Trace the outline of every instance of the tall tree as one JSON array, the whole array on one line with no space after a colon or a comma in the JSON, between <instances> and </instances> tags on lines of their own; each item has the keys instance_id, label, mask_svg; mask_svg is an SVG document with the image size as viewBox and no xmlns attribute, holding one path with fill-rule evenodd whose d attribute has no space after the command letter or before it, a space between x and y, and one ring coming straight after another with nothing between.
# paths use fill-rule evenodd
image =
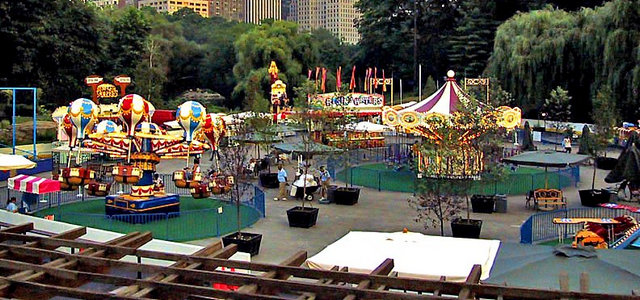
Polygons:
<instances>
[{"instance_id":1,"label":"tall tree","mask_svg":"<svg viewBox=\"0 0 640 300\"><path fill-rule=\"evenodd\" d=\"M128 7L122 12L113 16L117 19L113 20L112 31L108 43L108 58L111 63L111 68L107 73L112 75L123 74L132 74L142 57L145 50L145 44L148 35L151 29L151 25L145 14L133 7Z\"/></svg>"},{"instance_id":2,"label":"tall tree","mask_svg":"<svg viewBox=\"0 0 640 300\"><path fill-rule=\"evenodd\" d=\"M82 95L83 88L82 79L94 69L101 52L100 43L101 37L99 19L92 8L79 1L54 0L48 1L24 0L26 1L0 1L0 39L3 44L3 58L0 62L0 86L37 86L45 92L39 95L40 103L52 106L63 104Z\"/></svg>"}]
</instances>

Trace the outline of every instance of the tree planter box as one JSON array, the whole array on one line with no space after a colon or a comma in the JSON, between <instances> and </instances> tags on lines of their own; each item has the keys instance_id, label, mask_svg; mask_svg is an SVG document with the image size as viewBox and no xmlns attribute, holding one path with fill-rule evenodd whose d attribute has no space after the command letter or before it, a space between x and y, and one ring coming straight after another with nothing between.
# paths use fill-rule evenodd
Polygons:
<instances>
[{"instance_id":1,"label":"tree planter box","mask_svg":"<svg viewBox=\"0 0 640 300\"><path fill-rule=\"evenodd\" d=\"M226 246L232 244L236 244L238 247L237 251L242 252L248 253L252 256L257 255L259 252L262 235L261 234L247 233L241 233L241 238L238 237L238 232L222 237L223 245Z\"/></svg>"},{"instance_id":2,"label":"tree planter box","mask_svg":"<svg viewBox=\"0 0 640 300\"><path fill-rule=\"evenodd\" d=\"M493 213L495 205L495 197L493 196L479 195L474 195L471 197L472 211L475 213Z\"/></svg>"},{"instance_id":3,"label":"tree planter box","mask_svg":"<svg viewBox=\"0 0 640 300\"><path fill-rule=\"evenodd\" d=\"M479 238L481 230L482 224L482 220L466 219L458 218L451 221L451 225L452 233L453 237L468 238Z\"/></svg>"},{"instance_id":4,"label":"tree planter box","mask_svg":"<svg viewBox=\"0 0 640 300\"><path fill-rule=\"evenodd\" d=\"M279 186L278 178L277 177L277 173L263 173L259 175L260 186L267 188L278 188Z\"/></svg>"},{"instance_id":5,"label":"tree planter box","mask_svg":"<svg viewBox=\"0 0 640 300\"><path fill-rule=\"evenodd\" d=\"M611 195L610 191L594 189L590 189L588 190L579 190L580 201L583 206L592 207L598 207L599 204L603 203L607 203L610 201Z\"/></svg>"},{"instance_id":6,"label":"tree planter box","mask_svg":"<svg viewBox=\"0 0 640 300\"><path fill-rule=\"evenodd\" d=\"M315 225L318 217L319 208L305 207L297 206L287 210L287 215L290 227L310 228Z\"/></svg>"},{"instance_id":7,"label":"tree planter box","mask_svg":"<svg viewBox=\"0 0 640 300\"><path fill-rule=\"evenodd\" d=\"M614 169L618 161L618 159L617 158L609 157L597 157L596 160L596 167L599 169L606 170L610 170Z\"/></svg>"},{"instance_id":8,"label":"tree planter box","mask_svg":"<svg viewBox=\"0 0 640 300\"><path fill-rule=\"evenodd\" d=\"M353 205L357 203L359 198L360 188L354 188L338 187L333 193L333 199L335 204L344 205Z\"/></svg>"}]
</instances>

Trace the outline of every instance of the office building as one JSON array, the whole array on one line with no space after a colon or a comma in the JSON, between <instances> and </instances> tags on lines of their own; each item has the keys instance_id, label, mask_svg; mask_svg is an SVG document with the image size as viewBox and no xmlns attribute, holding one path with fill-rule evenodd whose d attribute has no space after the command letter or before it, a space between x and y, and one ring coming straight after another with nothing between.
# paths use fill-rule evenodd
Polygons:
<instances>
[{"instance_id":1,"label":"office building","mask_svg":"<svg viewBox=\"0 0 640 300\"><path fill-rule=\"evenodd\" d=\"M209 17L210 13L210 0L138 0L138 8L147 7L153 7L156 11L161 12L166 12L170 14L175 12L183 8L187 8L191 9L197 13L204 17Z\"/></svg>"},{"instance_id":2,"label":"office building","mask_svg":"<svg viewBox=\"0 0 640 300\"><path fill-rule=\"evenodd\" d=\"M357 0L293 0L291 6L292 10L295 5L297 12L295 21L300 25L300 30L304 31L308 31L320 28L323 28L331 32L346 43L354 44L359 41L360 37L354 22L362 16L354 6Z\"/></svg>"},{"instance_id":3,"label":"office building","mask_svg":"<svg viewBox=\"0 0 640 300\"><path fill-rule=\"evenodd\" d=\"M281 15L281 0L245 0L245 22L250 23L259 24L261 20L268 19L280 20L282 16Z\"/></svg>"},{"instance_id":4,"label":"office building","mask_svg":"<svg viewBox=\"0 0 640 300\"><path fill-rule=\"evenodd\" d=\"M243 22L244 20L244 8L245 0L210 0L210 16L215 16L222 17L229 20L233 20Z\"/></svg>"}]
</instances>

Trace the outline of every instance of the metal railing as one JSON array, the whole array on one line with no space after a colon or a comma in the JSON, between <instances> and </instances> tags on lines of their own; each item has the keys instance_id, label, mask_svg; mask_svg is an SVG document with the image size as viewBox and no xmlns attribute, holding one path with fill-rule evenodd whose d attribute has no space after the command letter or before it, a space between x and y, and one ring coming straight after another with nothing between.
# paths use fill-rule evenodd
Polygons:
<instances>
[{"instance_id":1,"label":"metal railing","mask_svg":"<svg viewBox=\"0 0 640 300\"><path fill-rule=\"evenodd\" d=\"M612 218L627 215L640 219L640 213L636 213L623 209L613 209L597 207L595 208L584 208L562 209L553 211L534 214L529 217L520 227L520 243L530 244L547 241L560 238L565 239L572 236L585 226L582 224L553 224L553 218Z\"/></svg>"},{"instance_id":2,"label":"metal railing","mask_svg":"<svg viewBox=\"0 0 640 300\"><path fill-rule=\"evenodd\" d=\"M215 236L219 236L237 228L236 209L228 209L232 206L227 195L219 195L211 198L220 201L220 206L225 207L221 214L217 207L195 210L185 210L175 213L145 214L127 214L106 216L106 214L84 213L65 211L65 204L87 201L101 201L102 197L94 197L89 195L82 189L74 191L62 191L41 195L36 195L8 189L4 186L4 190L0 190L0 200L4 207L10 197L16 197L18 201L18 207L22 206L21 201L28 207L28 211L37 215L51 214L55 220L117 232L126 233L133 231L152 231L155 237L168 240L181 241L200 239ZM241 189L241 204L248 209L243 209L243 216L240 228L247 227L266 216L265 201L265 194L261 189L250 183L238 183L244 185ZM191 196L189 189L176 188L172 181L172 174L160 174L165 182L165 192L186 196ZM115 194L120 191L127 192L128 186L113 183L109 194ZM107 183L111 178L104 178Z\"/></svg>"}]
</instances>

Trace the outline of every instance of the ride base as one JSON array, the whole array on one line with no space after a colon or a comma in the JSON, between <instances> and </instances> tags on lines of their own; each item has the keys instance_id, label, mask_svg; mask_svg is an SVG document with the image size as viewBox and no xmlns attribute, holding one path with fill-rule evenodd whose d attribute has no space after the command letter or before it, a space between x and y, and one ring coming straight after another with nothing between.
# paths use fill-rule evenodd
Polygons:
<instances>
[{"instance_id":1,"label":"ride base","mask_svg":"<svg viewBox=\"0 0 640 300\"><path fill-rule=\"evenodd\" d=\"M131 215L178 213L173 216L179 216L180 206L180 200L177 194L156 193L155 195L144 197L134 197L130 195L108 195L105 199L105 211L106 215ZM138 218L141 220L135 220L135 223L145 223L144 218ZM124 218L125 221L129 220L139 219L137 218Z\"/></svg>"}]
</instances>

